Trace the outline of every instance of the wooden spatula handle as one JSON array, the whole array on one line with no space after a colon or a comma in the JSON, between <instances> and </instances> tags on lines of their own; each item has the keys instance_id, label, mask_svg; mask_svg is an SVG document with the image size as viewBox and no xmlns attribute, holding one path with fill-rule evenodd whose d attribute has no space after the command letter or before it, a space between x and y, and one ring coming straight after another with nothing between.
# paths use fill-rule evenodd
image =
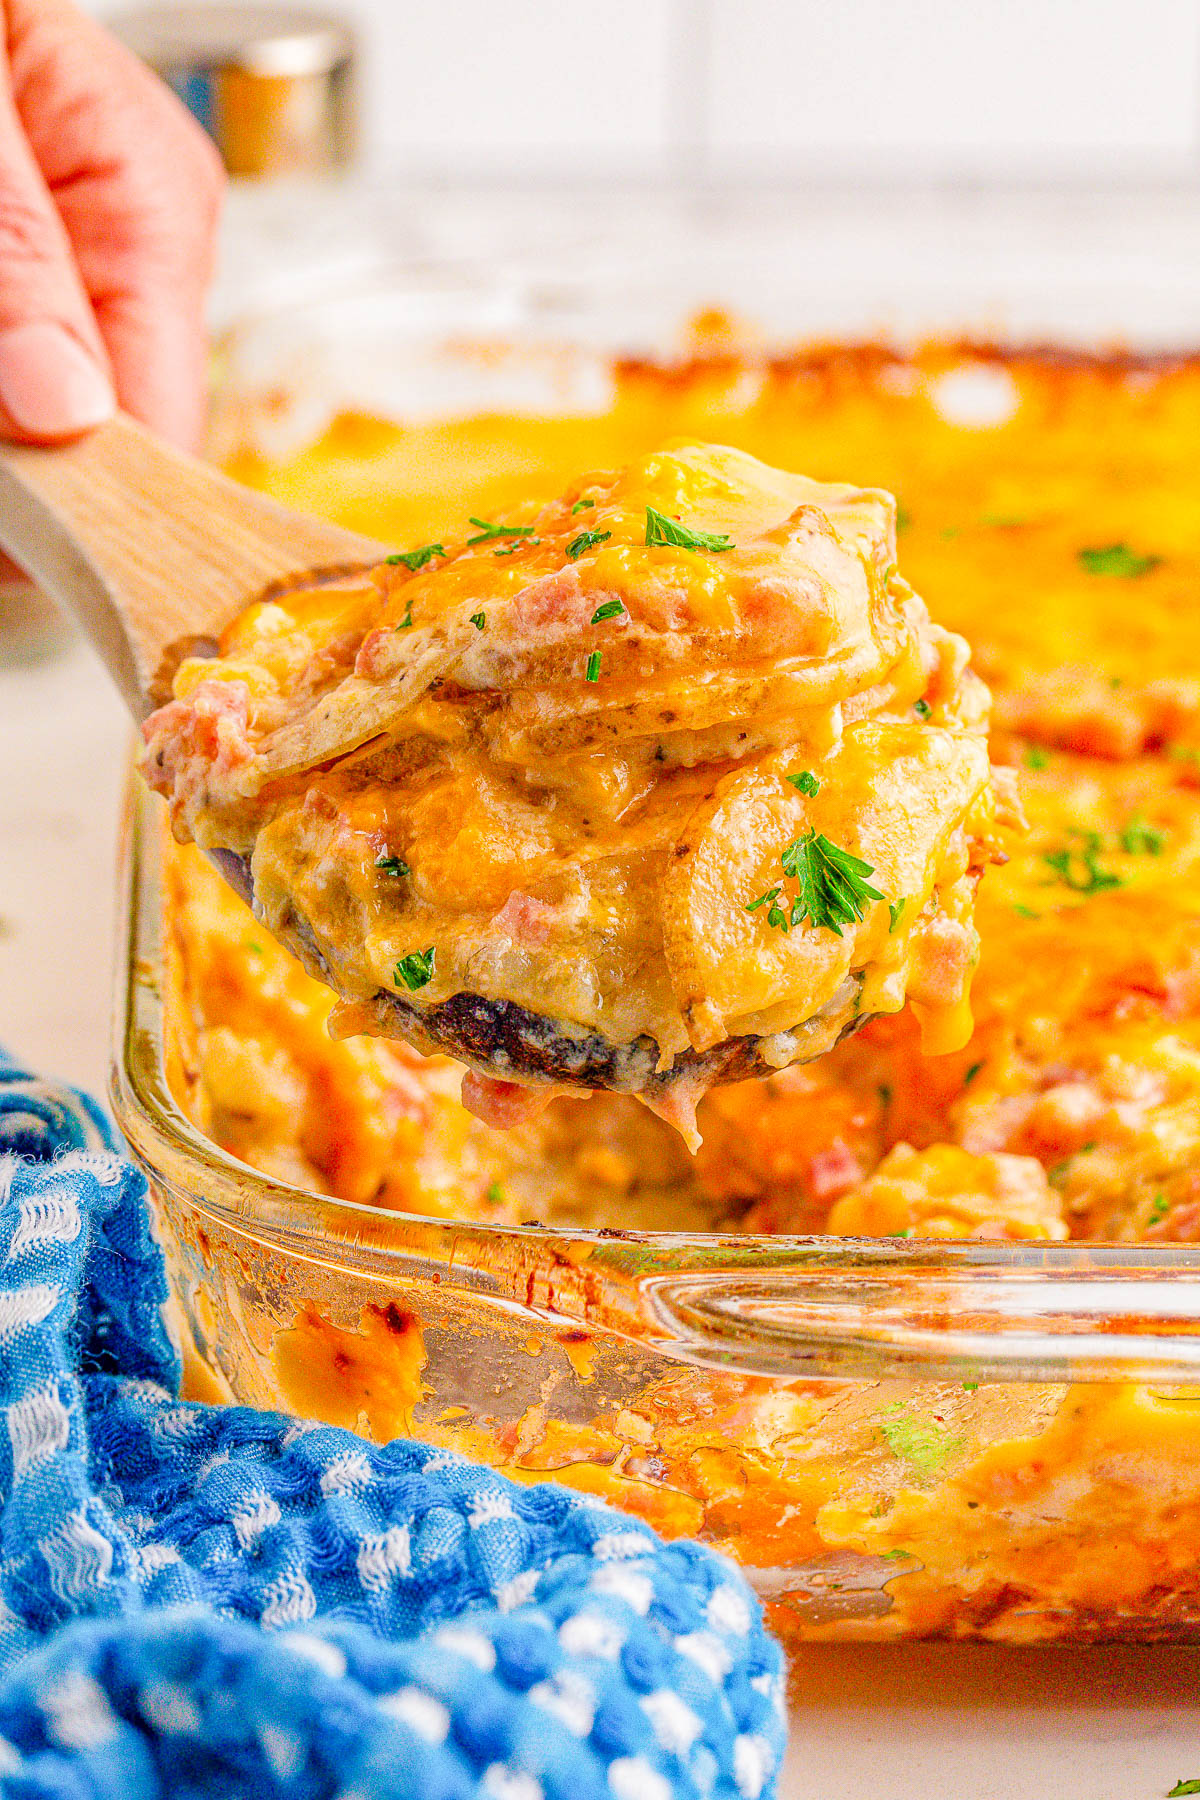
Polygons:
<instances>
[{"instance_id":1,"label":"wooden spatula handle","mask_svg":"<svg viewBox=\"0 0 1200 1800\"><path fill-rule=\"evenodd\" d=\"M162 682L179 644L217 632L241 607L275 584L374 561L384 553L382 545L325 522L297 514L158 441L126 416L118 416L72 444L48 448L0 444L0 544L55 600L74 612L99 651L135 716L141 717L163 697Z\"/></svg>"}]
</instances>

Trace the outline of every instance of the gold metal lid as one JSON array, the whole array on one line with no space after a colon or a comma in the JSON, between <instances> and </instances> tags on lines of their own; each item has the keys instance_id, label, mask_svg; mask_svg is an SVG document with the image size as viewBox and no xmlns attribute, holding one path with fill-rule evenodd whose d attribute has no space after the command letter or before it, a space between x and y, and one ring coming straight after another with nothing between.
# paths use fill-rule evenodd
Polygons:
<instances>
[{"instance_id":1,"label":"gold metal lid","mask_svg":"<svg viewBox=\"0 0 1200 1800\"><path fill-rule=\"evenodd\" d=\"M346 167L355 149L354 34L349 22L337 15L287 5L163 5L145 6L119 14L108 22L118 37L161 76L213 136L231 173L257 177L322 174Z\"/></svg>"}]
</instances>

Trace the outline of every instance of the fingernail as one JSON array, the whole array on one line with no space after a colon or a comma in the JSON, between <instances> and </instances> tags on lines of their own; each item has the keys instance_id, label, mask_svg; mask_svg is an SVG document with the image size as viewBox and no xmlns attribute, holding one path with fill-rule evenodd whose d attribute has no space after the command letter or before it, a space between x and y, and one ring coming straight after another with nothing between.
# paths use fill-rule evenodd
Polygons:
<instances>
[{"instance_id":1,"label":"fingernail","mask_svg":"<svg viewBox=\"0 0 1200 1800\"><path fill-rule=\"evenodd\" d=\"M115 402L110 381L96 360L68 330L53 321L34 321L0 332L0 404L19 428L33 437L52 439L72 436L102 422L113 414Z\"/></svg>"}]
</instances>

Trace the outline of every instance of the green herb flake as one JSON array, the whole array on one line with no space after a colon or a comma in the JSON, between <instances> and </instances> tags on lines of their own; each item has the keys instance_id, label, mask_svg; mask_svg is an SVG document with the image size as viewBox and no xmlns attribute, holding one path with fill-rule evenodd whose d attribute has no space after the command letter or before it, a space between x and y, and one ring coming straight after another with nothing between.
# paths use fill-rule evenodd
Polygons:
<instances>
[{"instance_id":1,"label":"green herb flake","mask_svg":"<svg viewBox=\"0 0 1200 1800\"><path fill-rule=\"evenodd\" d=\"M966 1088L974 1081L985 1065L985 1061L981 1060L972 1064L965 1073L963 1081L963 1087Z\"/></svg>"},{"instance_id":2,"label":"green herb flake","mask_svg":"<svg viewBox=\"0 0 1200 1800\"><path fill-rule=\"evenodd\" d=\"M1042 918L1040 914L1022 903L1014 903L1011 910L1018 916L1025 919L1036 921Z\"/></svg>"},{"instance_id":3,"label":"green herb flake","mask_svg":"<svg viewBox=\"0 0 1200 1800\"><path fill-rule=\"evenodd\" d=\"M1150 825L1143 814L1139 812L1132 816L1120 834L1121 849L1127 854L1134 855L1138 854L1161 855L1167 841L1167 833L1163 829Z\"/></svg>"},{"instance_id":4,"label":"green herb flake","mask_svg":"<svg viewBox=\"0 0 1200 1800\"><path fill-rule=\"evenodd\" d=\"M410 866L401 858L394 856L382 856L376 860L375 866L377 870L390 876L398 878L406 877L411 874Z\"/></svg>"},{"instance_id":5,"label":"green herb flake","mask_svg":"<svg viewBox=\"0 0 1200 1800\"><path fill-rule=\"evenodd\" d=\"M1193 766L1200 765L1200 751L1197 747L1186 745L1172 744L1167 747L1166 753L1169 760Z\"/></svg>"},{"instance_id":6,"label":"green herb flake","mask_svg":"<svg viewBox=\"0 0 1200 1800\"><path fill-rule=\"evenodd\" d=\"M566 547L566 556L572 561L577 560L582 554L612 537L611 531L584 530L577 535Z\"/></svg>"},{"instance_id":7,"label":"green herb flake","mask_svg":"<svg viewBox=\"0 0 1200 1800\"><path fill-rule=\"evenodd\" d=\"M1168 1792L1167 1800L1178 1800L1181 1796L1200 1795L1200 1778L1180 1779Z\"/></svg>"},{"instance_id":8,"label":"green herb flake","mask_svg":"<svg viewBox=\"0 0 1200 1800\"><path fill-rule=\"evenodd\" d=\"M534 527L506 525L483 520L471 515L468 522L478 528L477 534L466 539L469 546L493 541L502 538L527 538L533 535Z\"/></svg>"},{"instance_id":9,"label":"green herb flake","mask_svg":"<svg viewBox=\"0 0 1200 1800\"><path fill-rule=\"evenodd\" d=\"M394 553L385 559L389 565L403 565L411 572L415 572L421 568L435 556L445 557L447 553L441 543L430 543L410 551Z\"/></svg>"},{"instance_id":10,"label":"green herb flake","mask_svg":"<svg viewBox=\"0 0 1200 1800\"><path fill-rule=\"evenodd\" d=\"M623 601L615 597L598 607L591 617L591 624L595 625L616 617L623 613L625 609Z\"/></svg>"},{"instance_id":11,"label":"green herb flake","mask_svg":"<svg viewBox=\"0 0 1200 1800\"><path fill-rule=\"evenodd\" d=\"M1081 548L1077 554L1077 560L1086 573L1099 577L1133 579L1143 577L1161 564L1161 556L1139 554L1122 542L1102 546Z\"/></svg>"},{"instance_id":12,"label":"green herb flake","mask_svg":"<svg viewBox=\"0 0 1200 1800\"><path fill-rule=\"evenodd\" d=\"M1170 1211L1170 1201L1164 1193L1160 1192L1154 1197L1146 1222L1147 1226L1153 1226L1161 1223Z\"/></svg>"},{"instance_id":13,"label":"green herb flake","mask_svg":"<svg viewBox=\"0 0 1200 1800\"><path fill-rule=\"evenodd\" d=\"M536 537L530 537L526 539L520 538L507 544L493 553L495 557L504 557L509 556L525 545L529 547L538 547L541 543L541 539ZM479 540L468 540L474 542Z\"/></svg>"},{"instance_id":14,"label":"green herb flake","mask_svg":"<svg viewBox=\"0 0 1200 1800\"><path fill-rule=\"evenodd\" d=\"M893 1090L888 1084L879 1084L877 1091L881 1107L885 1112L891 1105L893 1097Z\"/></svg>"},{"instance_id":15,"label":"green herb flake","mask_svg":"<svg viewBox=\"0 0 1200 1800\"><path fill-rule=\"evenodd\" d=\"M815 927L829 929L841 938L843 924L862 921L868 900L883 901L885 897L865 879L875 872L871 866L812 829L786 846L779 857L785 876L796 882L798 890L787 916L778 903L779 885L746 907L747 912L770 900L767 923L785 932L809 919Z\"/></svg>"},{"instance_id":16,"label":"green herb flake","mask_svg":"<svg viewBox=\"0 0 1200 1800\"><path fill-rule=\"evenodd\" d=\"M649 547L671 546L693 551L725 552L736 546L728 535L691 530L652 507L647 505L645 544Z\"/></svg>"},{"instance_id":17,"label":"green herb flake","mask_svg":"<svg viewBox=\"0 0 1200 1800\"><path fill-rule=\"evenodd\" d=\"M405 615L397 624L395 629L400 630L405 630L413 627L412 607L413 603L411 597L409 597Z\"/></svg>"},{"instance_id":18,"label":"green herb flake","mask_svg":"<svg viewBox=\"0 0 1200 1800\"><path fill-rule=\"evenodd\" d=\"M574 504L571 509L571 515L574 516L583 510L587 509L594 508L596 503L594 499L586 498L580 498Z\"/></svg>"},{"instance_id":19,"label":"green herb flake","mask_svg":"<svg viewBox=\"0 0 1200 1800\"><path fill-rule=\"evenodd\" d=\"M479 631L483 631L486 626L486 613L482 611L470 615L469 622Z\"/></svg>"},{"instance_id":20,"label":"green herb flake","mask_svg":"<svg viewBox=\"0 0 1200 1800\"><path fill-rule=\"evenodd\" d=\"M1030 745L1026 751L1024 759L1027 767L1035 772L1043 770L1048 766L1050 759L1050 753L1045 747L1038 745Z\"/></svg>"},{"instance_id":21,"label":"green herb flake","mask_svg":"<svg viewBox=\"0 0 1200 1800\"><path fill-rule=\"evenodd\" d=\"M788 775L784 778L804 796L813 797L819 792L820 783L812 772L807 770Z\"/></svg>"},{"instance_id":22,"label":"green herb flake","mask_svg":"<svg viewBox=\"0 0 1200 1800\"><path fill-rule=\"evenodd\" d=\"M964 1382L961 1384L964 1392L976 1392L979 1386L979 1382Z\"/></svg>"},{"instance_id":23,"label":"green herb flake","mask_svg":"<svg viewBox=\"0 0 1200 1800\"><path fill-rule=\"evenodd\" d=\"M1125 883L1118 875L1100 867L1098 859L1102 844L1100 834L1093 832L1076 831L1071 834L1080 840L1078 847L1067 847L1044 853L1041 859L1053 873L1056 879L1073 892L1089 895L1122 887Z\"/></svg>"},{"instance_id":24,"label":"green herb flake","mask_svg":"<svg viewBox=\"0 0 1200 1800\"><path fill-rule=\"evenodd\" d=\"M596 683L599 678L603 653L597 650L592 652L587 659L585 674L586 681L590 683Z\"/></svg>"},{"instance_id":25,"label":"green herb flake","mask_svg":"<svg viewBox=\"0 0 1200 1800\"><path fill-rule=\"evenodd\" d=\"M931 716L932 709L929 703L922 698L917 700L914 704L913 709L921 719L926 720Z\"/></svg>"},{"instance_id":26,"label":"green herb flake","mask_svg":"<svg viewBox=\"0 0 1200 1800\"><path fill-rule=\"evenodd\" d=\"M490 1204L497 1205L502 1204L504 1200L504 1188L498 1180L492 1180L486 1190L485 1198Z\"/></svg>"},{"instance_id":27,"label":"green herb flake","mask_svg":"<svg viewBox=\"0 0 1200 1800\"><path fill-rule=\"evenodd\" d=\"M889 930L889 935L894 933L900 921L902 915L908 903L907 896L902 896L896 900L888 902L890 919Z\"/></svg>"},{"instance_id":28,"label":"green herb flake","mask_svg":"<svg viewBox=\"0 0 1200 1800\"><path fill-rule=\"evenodd\" d=\"M895 522L897 531L902 531L911 527L913 520L912 512L901 502L897 501Z\"/></svg>"},{"instance_id":29,"label":"green herb flake","mask_svg":"<svg viewBox=\"0 0 1200 1800\"><path fill-rule=\"evenodd\" d=\"M894 1456L907 1463L919 1478L930 1479L937 1475L946 1461L962 1445L963 1439L954 1437L945 1428L913 1416L901 1401L883 1409L878 1418L878 1429Z\"/></svg>"},{"instance_id":30,"label":"green herb flake","mask_svg":"<svg viewBox=\"0 0 1200 1800\"><path fill-rule=\"evenodd\" d=\"M246 945L247 949L256 956L262 956L264 953L264 947L262 943L254 940L247 940Z\"/></svg>"},{"instance_id":31,"label":"green herb flake","mask_svg":"<svg viewBox=\"0 0 1200 1800\"><path fill-rule=\"evenodd\" d=\"M410 991L415 991L427 985L432 978L435 947L431 946L423 951L410 953L395 964L394 979L397 986L403 986Z\"/></svg>"}]
</instances>

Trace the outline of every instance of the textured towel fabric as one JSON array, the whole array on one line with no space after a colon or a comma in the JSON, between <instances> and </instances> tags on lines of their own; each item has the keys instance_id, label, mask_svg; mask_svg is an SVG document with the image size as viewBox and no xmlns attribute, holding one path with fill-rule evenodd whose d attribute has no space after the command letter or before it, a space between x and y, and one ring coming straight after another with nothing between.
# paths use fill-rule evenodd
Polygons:
<instances>
[{"instance_id":1,"label":"textured towel fabric","mask_svg":"<svg viewBox=\"0 0 1200 1800\"><path fill-rule=\"evenodd\" d=\"M750 1590L729 1563L694 1544L665 1545L643 1524L556 1485L523 1487L454 1455L406 1439L377 1447L346 1431L240 1408L211 1408L178 1400L179 1365L162 1320L165 1280L139 1174L117 1154L102 1114L87 1098L42 1084L3 1063L0 1081L0 1547L0 1792L6 1800L96 1800L253 1795L256 1800L672 1800L755 1800L772 1792L783 1745L781 1663Z\"/></svg>"}]
</instances>

